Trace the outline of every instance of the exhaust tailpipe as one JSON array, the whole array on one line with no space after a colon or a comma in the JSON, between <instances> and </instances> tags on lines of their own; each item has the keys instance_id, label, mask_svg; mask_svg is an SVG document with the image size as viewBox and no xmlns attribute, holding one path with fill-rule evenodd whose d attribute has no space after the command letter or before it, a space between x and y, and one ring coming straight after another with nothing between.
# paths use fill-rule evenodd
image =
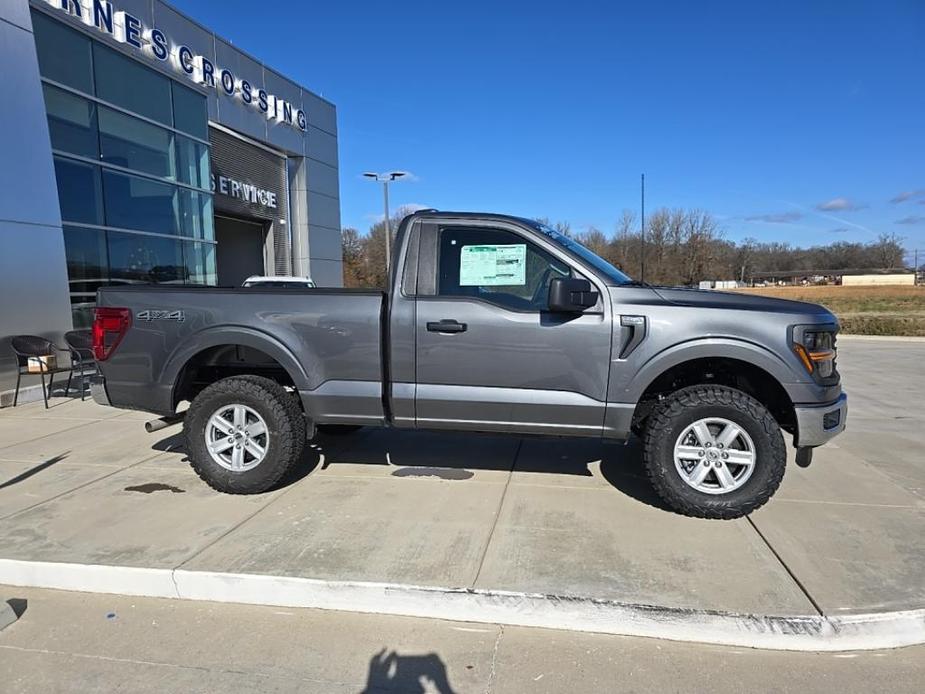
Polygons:
<instances>
[{"instance_id":1,"label":"exhaust tailpipe","mask_svg":"<svg viewBox=\"0 0 925 694\"><path fill-rule=\"evenodd\" d=\"M144 426L147 433L153 433L166 428L183 420L185 416L185 411L177 414L159 418L145 422Z\"/></svg>"}]
</instances>

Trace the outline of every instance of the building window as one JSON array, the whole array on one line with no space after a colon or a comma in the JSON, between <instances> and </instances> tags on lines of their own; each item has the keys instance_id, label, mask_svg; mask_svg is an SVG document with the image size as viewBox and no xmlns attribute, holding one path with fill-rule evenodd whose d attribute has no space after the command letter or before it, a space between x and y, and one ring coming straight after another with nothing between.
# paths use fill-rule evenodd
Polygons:
<instances>
[{"instance_id":1,"label":"building window","mask_svg":"<svg viewBox=\"0 0 925 694\"><path fill-rule=\"evenodd\" d=\"M210 185L209 180L209 149L207 145L182 136L178 134L175 139L177 156L177 175L180 182L203 189L208 189Z\"/></svg>"},{"instance_id":2,"label":"building window","mask_svg":"<svg viewBox=\"0 0 925 694\"><path fill-rule=\"evenodd\" d=\"M97 288L105 285L144 282L213 284L217 283L208 137L208 110L205 96L34 9L32 16L54 160L62 218L74 325L78 328L90 326Z\"/></svg>"},{"instance_id":3,"label":"building window","mask_svg":"<svg viewBox=\"0 0 925 694\"><path fill-rule=\"evenodd\" d=\"M92 308L95 304L96 292L98 288L109 284L109 267L106 243L106 232L101 230L69 226L64 225L64 240L66 253L73 322L75 328L88 328L92 323Z\"/></svg>"},{"instance_id":4,"label":"building window","mask_svg":"<svg viewBox=\"0 0 925 694\"><path fill-rule=\"evenodd\" d=\"M93 47L94 70L96 85L96 95L101 99L130 111L162 123L169 126L173 125L170 80L165 76L95 41Z\"/></svg>"},{"instance_id":5,"label":"building window","mask_svg":"<svg viewBox=\"0 0 925 694\"><path fill-rule=\"evenodd\" d=\"M122 283L168 283L185 284L188 275L183 259L181 241L168 238L111 231L107 233L111 281Z\"/></svg>"},{"instance_id":6,"label":"building window","mask_svg":"<svg viewBox=\"0 0 925 694\"><path fill-rule=\"evenodd\" d=\"M178 218L178 191L176 186L109 170L103 172L103 183L106 226L175 235L179 233Z\"/></svg>"},{"instance_id":7,"label":"building window","mask_svg":"<svg viewBox=\"0 0 925 694\"><path fill-rule=\"evenodd\" d=\"M99 167L55 156L54 161L61 215L64 222L74 222L99 225L103 224L103 210Z\"/></svg>"},{"instance_id":8,"label":"building window","mask_svg":"<svg viewBox=\"0 0 925 694\"><path fill-rule=\"evenodd\" d=\"M90 39L39 12L33 12L32 17L35 42L41 75L46 78L63 84L88 94L93 94L93 75L91 57L91 43Z\"/></svg>"},{"instance_id":9,"label":"building window","mask_svg":"<svg viewBox=\"0 0 925 694\"><path fill-rule=\"evenodd\" d=\"M172 132L149 123L101 106L99 113L99 120L101 160L122 167L164 178L175 179L175 165Z\"/></svg>"},{"instance_id":10,"label":"building window","mask_svg":"<svg viewBox=\"0 0 925 694\"><path fill-rule=\"evenodd\" d=\"M172 82L173 106L175 127L179 130L204 140L208 140L208 116L205 98L199 93L176 82Z\"/></svg>"},{"instance_id":11,"label":"building window","mask_svg":"<svg viewBox=\"0 0 925 694\"><path fill-rule=\"evenodd\" d=\"M179 191L181 235L202 240L214 240L214 228L212 202L211 195L181 188Z\"/></svg>"},{"instance_id":12,"label":"building window","mask_svg":"<svg viewBox=\"0 0 925 694\"><path fill-rule=\"evenodd\" d=\"M183 252L186 268L187 284L213 285L217 284L216 259L216 246L210 243L186 242L183 245Z\"/></svg>"},{"instance_id":13,"label":"building window","mask_svg":"<svg viewBox=\"0 0 925 694\"><path fill-rule=\"evenodd\" d=\"M96 109L94 103L65 91L46 84L43 86L50 136L53 149L95 159L99 156Z\"/></svg>"}]
</instances>

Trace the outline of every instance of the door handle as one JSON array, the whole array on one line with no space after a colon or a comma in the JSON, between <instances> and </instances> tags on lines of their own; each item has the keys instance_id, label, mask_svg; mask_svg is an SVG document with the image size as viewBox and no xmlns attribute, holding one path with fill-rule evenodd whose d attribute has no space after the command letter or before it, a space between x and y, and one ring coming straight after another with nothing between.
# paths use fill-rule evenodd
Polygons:
<instances>
[{"instance_id":1,"label":"door handle","mask_svg":"<svg viewBox=\"0 0 925 694\"><path fill-rule=\"evenodd\" d=\"M621 326L630 328L630 338L623 347L618 358L624 360L633 352L646 337L647 329L647 322L645 316L633 315L621 315L620 320Z\"/></svg>"},{"instance_id":2,"label":"door handle","mask_svg":"<svg viewBox=\"0 0 925 694\"><path fill-rule=\"evenodd\" d=\"M466 331L467 325L451 319L444 319L437 322L427 322L426 325L427 330L431 332L446 333L461 333Z\"/></svg>"}]
</instances>

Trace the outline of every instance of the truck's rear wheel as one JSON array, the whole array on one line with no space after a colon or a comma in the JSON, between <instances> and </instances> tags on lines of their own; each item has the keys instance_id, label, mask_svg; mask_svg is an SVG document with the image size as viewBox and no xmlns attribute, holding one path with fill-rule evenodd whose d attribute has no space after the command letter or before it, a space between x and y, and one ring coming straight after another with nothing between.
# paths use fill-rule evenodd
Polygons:
<instances>
[{"instance_id":1,"label":"truck's rear wheel","mask_svg":"<svg viewBox=\"0 0 925 694\"><path fill-rule=\"evenodd\" d=\"M677 391L661 401L648 418L644 434L644 457L648 475L656 491L666 504L679 513L695 517L729 519L741 517L763 505L780 486L786 463L786 450L778 424L762 404L744 392L724 386L693 386Z\"/></svg>"},{"instance_id":2,"label":"truck's rear wheel","mask_svg":"<svg viewBox=\"0 0 925 694\"><path fill-rule=\"evenodd\" d=\"M256 494L272 488L301 457L306 439L306 426L304 417L295 398L276 382L265 378L250 375L223 379L205 388L192 402L184 421L186 445L192 467L205 482L218 491L236 494Z\"/></svg>"}]
</instances>

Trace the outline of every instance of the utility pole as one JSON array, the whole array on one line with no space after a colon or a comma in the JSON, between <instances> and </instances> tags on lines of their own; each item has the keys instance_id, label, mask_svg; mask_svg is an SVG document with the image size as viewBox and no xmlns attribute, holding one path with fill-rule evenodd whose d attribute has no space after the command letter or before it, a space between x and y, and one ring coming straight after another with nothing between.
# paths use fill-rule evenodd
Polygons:
<instances>
[{"instance_id":1,"label":"utility pole","mask_svg":"<svg viewBox=\"0 0 925 694\"><path fill-rule=\"evenodd\" d=\"M408 175L408 172L398 171L383 173L364 172L363 176L382 183L383 185L385 236L385 267L387 276L386 283L388 284L391 248L391 237L388 184Z\"/></svg>"},{"instance_id":2,"label":"utility pole","mask_svg":"<svg viewBox=\"0 0 925 694\"><path fill-rule=\"evenodd\" d=\"M645 209L645 175L643 172L641 176L641 250L640 255L641 259L640 278L641 283L645 281L645 264L646 246Z\"/></svg>"}]
</instances>

